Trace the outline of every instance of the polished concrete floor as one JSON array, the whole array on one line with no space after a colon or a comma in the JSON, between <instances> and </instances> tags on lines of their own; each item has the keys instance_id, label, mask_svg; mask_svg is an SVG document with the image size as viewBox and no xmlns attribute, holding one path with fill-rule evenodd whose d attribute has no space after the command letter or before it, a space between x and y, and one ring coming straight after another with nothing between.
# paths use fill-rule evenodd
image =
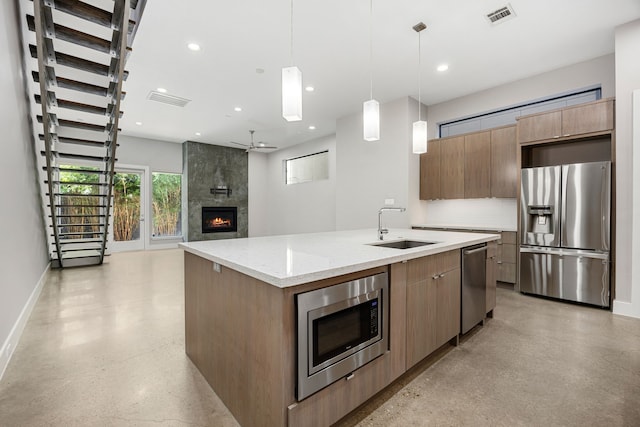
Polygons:
<instances>
[{"instance_id":1,"label":"polished concrete floor","mask_svg":"<svg viewBox=\"0 0 640 427\"><path fill-rule=\"evenodd\" d=\"M103 266L52 271L0 385L0 426L237 426L235 420L184 354L183 269L182 252L178 250L113 254ZM640 320L611 315L606 311L520 295L508 289L499 289L495 317L463 338L460 346L445 348L340 422L340 426L640 426Z\"/></svg>"}]
</instances>

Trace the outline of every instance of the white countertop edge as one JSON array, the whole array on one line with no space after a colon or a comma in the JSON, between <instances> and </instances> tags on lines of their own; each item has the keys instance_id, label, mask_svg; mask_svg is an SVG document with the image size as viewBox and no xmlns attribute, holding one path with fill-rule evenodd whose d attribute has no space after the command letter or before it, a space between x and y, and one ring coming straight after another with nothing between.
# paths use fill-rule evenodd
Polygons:
<instances>
[{"instance_id":1,"label":"white countertop edge","mask_svg":"<svg viewBox=\"0 0 640 427\"><path fill-rule=\"evenodd\" d=\"M432 224L413 224L411 228L416 227L435 228L444 230L457 229L472 230L476 231L507 232L517 232L517 227L499 226L489 226L471 225L451 224L436 223Z\"/></svg>"},{"instance_id":2,"label":"white countertop edge","mask_svg":"<svg viewBox=\"0 0 640 427\"><path fill-rule=\"evenodd\" d=\"M379 258L371 261L339 266L334 268L320 269L303 274L299 274L294 276L282 277L275 276L245 265L236 263L224 258L198 249L189 245L189 242L178 244L181 248L188 252L203 258L280 288L290 287L347 274L427 256L499 239L499 235L477 234L467 240L454 243L440 243L432 245L408 249L376 248L381 251ZM390 242L396 239L389 239Z\"/></svg>"}]
</instances>

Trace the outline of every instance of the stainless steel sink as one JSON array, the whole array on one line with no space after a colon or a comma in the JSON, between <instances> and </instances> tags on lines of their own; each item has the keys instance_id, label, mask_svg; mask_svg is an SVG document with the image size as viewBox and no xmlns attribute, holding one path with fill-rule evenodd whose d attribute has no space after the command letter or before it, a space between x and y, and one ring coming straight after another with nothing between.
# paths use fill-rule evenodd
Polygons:
<instances>
[{"instance_id":1,"label":"stainless steel sink","mask_svg":"<svg viewBox=\"0 0 640 427\"><path fill-rule=\"evenodd\" d=\"M400 240L398 241L391 241L387 242L370 244L371 246L375 246L389 248L402 249L406 249L424 246L431 245L439 242L420 241L410 240Z\"/></svg>"}]
</instances>

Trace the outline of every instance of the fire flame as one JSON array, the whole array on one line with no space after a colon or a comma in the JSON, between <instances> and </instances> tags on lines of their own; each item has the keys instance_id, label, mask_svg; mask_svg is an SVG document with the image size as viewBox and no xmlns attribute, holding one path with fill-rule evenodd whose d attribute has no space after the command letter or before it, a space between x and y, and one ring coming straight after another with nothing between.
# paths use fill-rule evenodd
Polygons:
<instances>
[{"instance_id":1,"label":"fire flame","mask_svg":"<svg viewBox=\"0 0 640 427\"><path fill-rule=\"evenodd\" d=\"M218 217L217 217L210 220L208 225L215 228L220 227L231 227L231 220Z\"/></svg>"}]
</instances>

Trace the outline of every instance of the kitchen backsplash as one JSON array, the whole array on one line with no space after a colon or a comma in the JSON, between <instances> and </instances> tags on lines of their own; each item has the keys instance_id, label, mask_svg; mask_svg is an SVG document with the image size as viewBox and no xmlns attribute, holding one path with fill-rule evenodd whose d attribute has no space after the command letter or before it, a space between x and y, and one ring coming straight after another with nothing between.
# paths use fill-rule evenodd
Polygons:
<instances>
[{"instance_id":1,"label":"kitchen backsplash","mask_svg":"<svg viewBox=\"0 0 640 427\"><path fill-rule=\"evenodd\" d=\"M426 202L426 216L424 219L424 224L440 225L461 225L470 226L503 228L507 230L517 230L517 208L516 199L507 199L487 198L485 199L472 199L438 200Z\"/></svg>"}]
</instances>

